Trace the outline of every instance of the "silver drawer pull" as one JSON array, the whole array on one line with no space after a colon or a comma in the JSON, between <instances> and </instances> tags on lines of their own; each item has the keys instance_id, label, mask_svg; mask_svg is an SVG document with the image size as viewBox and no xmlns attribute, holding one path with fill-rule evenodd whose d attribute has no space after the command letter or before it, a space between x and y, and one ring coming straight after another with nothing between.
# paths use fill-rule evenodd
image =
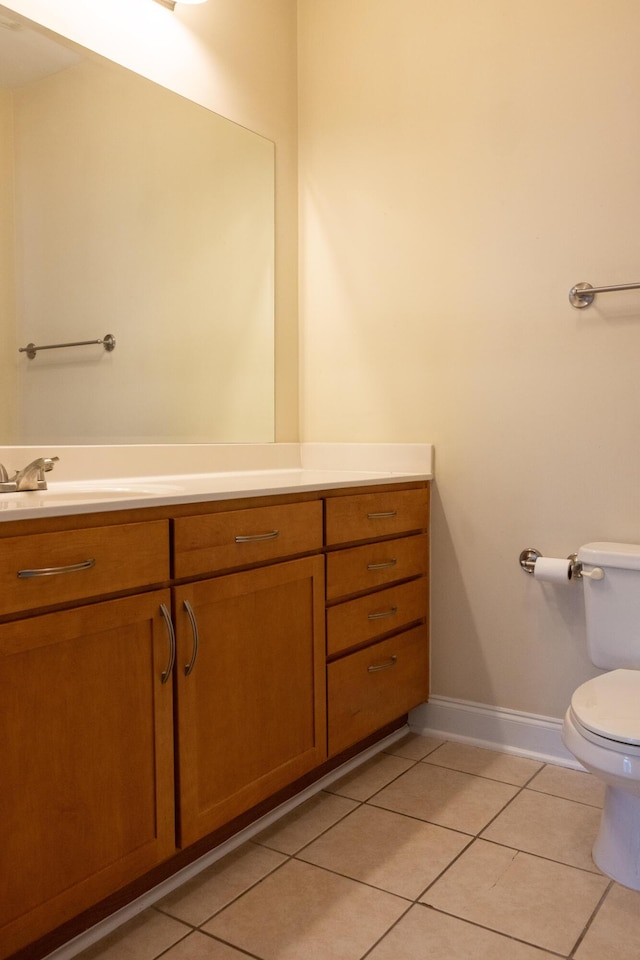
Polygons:
<instances>
[{"instance_id":1,"label":"silver drawer pull","mask_svg":"<svg viewBox=\"0 0 640 960\"><path fill-rule=\"evenodd\" d=\"M165 604L160 604L160 612L165 621L169 640L169 661L166 670L161 673L161 683L164 684L168 681L172 673L175 661L176 643L175 632L169 611Z\"/></svg>"},{"instance_id":2,"label":"silver drawer pull","mask_svg":"<svg viewBox=\"0 0 640 960\"><path fill-rule=\"evenodd\" d=\"M392 510L392 511L372 513L367 514L367 519L371 520L376 519L384 519L393 518L397 516L397 510Z\"/></svg>"},{"instance_id":3,"label":"silver drawer pull","mask_svg":"<svg viewBox=\"0 0 640 960\"><path fill-rule=\"evenodd\" d=\"M183 606L189 618L191 626L193 639L192 654L190 662L184 666L184 670L185 678L189 676L194 668L198 652L199 642L199 635L197 623L194 611L189 601L184 599Z\"/></svg>"},{"instance_id":4,"label":"silver drawer pull","mask_svg":"<svg viewBox=\"0 0 640 960\"><path fill-rule=\"evenodd\" d=\"M367 570L372 571L384 569L392 567L397 564L397 559L393 558L390 560L378 563L371 563L367 565Z\"/></svg>"},{"instance_id":5,"label":"silver drawer pull","mask_svg":"<svg viewBox=\"0 0 640 960\"><path fill-rule=\"evenodd\" d=\"M388 660L382 663L378 664L373 664L368 667L368 672L375 672L387 669L394 667L397 663L397 655L392 655Z\"/></svg>"},{"instance_id":6,"label":"silver drawer pull","mask_svg":"<svg viewBox=\"0 0 640 960\"><path fill-rule=\"evenodd\" d=\"M371 621L383 619L393 616L397 613L398 608L394 604L389 610L384 611L369 613L367 619Z\"/></svg>"},{"instance_id":7,"label":"silver drawer pull","mask_svg":"<svg viewBox=\"0 0 640 960\"><path fill-rule=\"evenodd\" d=\"M28 570L20 570L17 574L18 578L28 578L50 576L75 572L85 570L95 566L95 559L89 559L79 563L64 566L44 568Z\"/></svg>"},{"instance_id":8,"label":"silver drawer pull","mask_svg":"<svg viewBox=\"0 0 640 960\"><path fill-rule=\"evenodd\" d=\"M245 535L240 535L235 537L235 542L240 543L260 541L275 539L279 536L279 530L275 530L261 534Z\"/></svg>"}]
</instances>

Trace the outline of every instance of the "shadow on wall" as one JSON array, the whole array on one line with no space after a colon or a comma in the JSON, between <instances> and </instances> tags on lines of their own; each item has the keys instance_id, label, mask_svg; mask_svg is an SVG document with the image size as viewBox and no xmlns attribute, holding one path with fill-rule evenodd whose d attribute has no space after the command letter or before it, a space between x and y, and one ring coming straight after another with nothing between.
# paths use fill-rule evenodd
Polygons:
<instances>
[{"instance_id":1,"label":"shadow on wall","mask_svg":"<svg viewBox=\"0 0 640 960\"><path fill-rule=\"evenodd\" d=\"M477 690L478 694L467 699L480 700L480 691L486 692L490 687L490 675L482 654L481 636L476 624L460 564L436 481L433 481L431 493L431 565L430 569L431 591L431 694L455 696L450 684L454 676L456 689Z\"/></svg>"},{"instance_id":2,"label":"shadow on wall","mask_svg":"<svg viewBox=\"0 0 640 960\"><path fill-rule=\"evenodd\" d=\"M578 581L566 585L539 582L521 570L518 560L520 549L531 544L519 542L528 523L500 533L498 540L491 533L499 523L499 515L483 514L477 530L472 515L464 521L475 525L469 530L460 530L459 517L451 527L436 482L432 488L431 631L432 695L556 718L562 717L575 687L598 672L589 661L586 643L582 584ZM462 556L460 540L476 545Z\"/></svg>"}]
</instances>

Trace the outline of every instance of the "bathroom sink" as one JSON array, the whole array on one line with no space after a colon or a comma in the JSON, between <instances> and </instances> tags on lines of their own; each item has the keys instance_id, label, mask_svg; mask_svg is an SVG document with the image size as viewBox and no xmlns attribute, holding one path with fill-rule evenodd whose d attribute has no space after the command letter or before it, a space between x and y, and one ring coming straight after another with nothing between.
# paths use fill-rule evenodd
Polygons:
<instances>
[{"instance_id":1,"label":"bathroom sink","mask_svg":"<svg viewBox=\"0 0 640 960\"><path fill-rule=\"evenodd\" d=\"M135 500L139 498L159 496L169 496L178 494L181 490L180 486L150 482L131 482L73 481L71 482L50 482L48 490L12 492L0 495L0 505L17 507L52 506L57 504L124 500Z\"/></svg>"},{"instance_id":2,"label":"bathroom sink","mask_svg":"<svg viewBox=\"0 0 640 960\"><path fill-rule=\"evenodd\" d=\"M134 498L138 496L149 496L172 495L180 492L181 486L149 481L116 481L112 482L104 481L73 481L71 482L50 483L48 490L42 492L54 496L86 496L104 498Z\"/></svg>"}]
</instances>

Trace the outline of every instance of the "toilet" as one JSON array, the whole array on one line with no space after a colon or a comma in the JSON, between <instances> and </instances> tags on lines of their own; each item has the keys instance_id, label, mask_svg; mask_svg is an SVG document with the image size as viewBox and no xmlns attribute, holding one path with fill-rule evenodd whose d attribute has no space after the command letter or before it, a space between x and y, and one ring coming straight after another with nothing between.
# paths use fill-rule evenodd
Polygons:
<instances>
[{"instance_id":1,"label":"toilet","mask_svg":"<svg viewBox=\"0 0 640 960\"><path fill-rule=\"evenodd\" d=\"M623 885L640 891L640 545L599 542L584 545L578 552L578 560L582 563L588 649L592 663L608 672L582 684L574 693L563 723L562 737L566 747L585 768L605 783L606 791L599 831L593 847L593 859L601 871Z\"/></svg>"}]
</instances>

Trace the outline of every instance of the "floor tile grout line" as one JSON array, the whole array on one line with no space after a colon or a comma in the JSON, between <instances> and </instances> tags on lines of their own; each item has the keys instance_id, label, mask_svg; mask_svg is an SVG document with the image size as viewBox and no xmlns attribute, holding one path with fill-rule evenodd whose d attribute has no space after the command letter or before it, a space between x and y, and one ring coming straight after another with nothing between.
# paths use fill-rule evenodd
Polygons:
<instances>
[{"instance_id":1,"label":"floor tile grout line","mask_svg":"<svg viewBox=\"0 0 640 960\"><path fill-rule=\"evenodd\" d=\"M417 904L421 903L422 899L426 894L450 869L464 854L468 852L471 847L476 841L477 837L473 836L469 836L469 841L459 852L447 866L422 890L415 902Z\"/></svg>"},{"instance_id":2,"label":"floor tile grout line","mask_svg":"<svg viewBox=\"0 0 640 960\"><path fill-rule=\"evenodd\" d=\"M513 936L505 932L470 919L458 915L431 904L417 902L414 906L434 911L440 914L494 934L508 940L544 951L552 956L566 960L570 955L543 946L532 941Z\"/></svg>"},{"instance_id":3,"label":"floor tile grout line","mask_svg":"<svg viewBox=\"0 0 640 960\"><path fill-rule=\"evenodd\" d=\"M492 782L499 783L521 789L527 788L531 782L541 771L546 764L534 773L523 783L513 783L513 781L503 779L496 776L489 776L484 773L474 772L447 764L430 762L429 755L419 762L428 763L432 766L465 774Z\"/></svg>"},{"instance_id":4,"label":"floor tile grout line","mask_svg":"<svg viewBox=\"0 0 640 960\"><path fill-rule=\"evenodd\" d=\"M610 880L603 893L582 930L568 956L571 958L575 957L576 952L585 938L597 915L600 911L605 901L615 885L613 880Z\"/></svg>"},{"instance_id":5,"label":"floor tile grout line","mask_svg":"<svg viewBox=\"0 0 640 960\"><path fill-rule=\"evenodd\" d=\"M229 907L246 894L258 886L282 868L294 858L293 855L280 854L286 858L283 862L279 863L266 873L230 899L199 923L195 926L191 923L182 919L174 914L170 913L167 909L161 909L160 904L155 904L150 908L159 912L166 916L192 927L192 931L204 932L201 928L224 910ZM247 844L253 842L251 839Z\"/></svg>"},{"instance_id":6,"label":"floor tile grout line","mask_svg":"<svg viewBox=\"0 0 640 960\"><path fill-rule=\"evenodd\" d=\"M371 804L366 800L364 805L369 805L375 809L384 811L421 823L425 823L443 830L473 839L477 838L479 834L465 830L445 825L416 815L398 811L392 808L379 805L380 804Z\"/></svg>"},{"instance_id":7,"label":"floor tile grout line","mask_svg":"<svg viewBox=\"0 0 640 960\"><path fill-rule=\"evenodd\" d=\"M183 942L195 932L193 928L189 930L188 929L187 933L174 943L169 946L154 957L153 960L161 960L161 958L166 956L170 951ZM81 954L79 960L82 960L82 956Z\"/></svg>"},{"instance_id":8,"label":"floor tile grout line","mask_svg":"<svg viewBox=\"0 0 640 960\"><path fill-rule=\"evenodd\" d=\"M372 952L408 914L417 904L414 902L408 904L407 908L375 942L362 954L359 960L365 960Z\"/></svg>"},{"instance_id":9,"label":"floor tile grout line","mask_svg":"<svg viewBox=\"0 0 640 960\"><path fill-rule=\"evenodd\" d=\"M522 789L528 790L532 793L535 793L539 796L546 796L565 801L569 803L575 803L585 807L601 811L602 809L602 805L597 804L586 801L568 797L555 793L551 793L547 791L538 790L528 785Z\"/></svg>"},{"instance_id":10,"label":"floor tile grout line","mask_svg":"<svg viewBox=\"0 0 640 960\"><path fill-rule=\"evenodd\" d=\"M222 938L209 933L203 930L197 930L201 935L206 937L215 943L220 943L230 947L241 954L244 957L250 958L250 960L265 960L264 956L246 950L231 941Z\"/></svg>"},{"instance_id":11,"label":"floor tile grout line","mask_svg":"<svg viewBox=\"0 0 640 960\"><path fill-rule=\"evenodd\" d=\"M518 853L561 866L567 867L590 876L605 878L605 876L596 866L593 870L560 860L513 846L507 843L488 838L477 836L475 840L501 847L510 850L514 850Z\"/></svg>"},{"instance_id":12,"label":"floor tile grout line","mask_svg":"<svg viewBox=\"0 0 640 960\"><path fill-rule=\"evenodd\" d=\"M354 813L363 806L366 805L366 801L362 801L351 798L341 797L344 799L350 799L357 805L339 817L336 821L325 828L310 840L307 841L290 854L287 853L274 847L270 847L266 844L260 844L259 836L252 838L252 842L255 842L267 849L272 850L286 856L293 858L297 857L300 853ZM342 796L337 794L330 794L326 791L331 796Z\"/></svg>"}]
</instances>

